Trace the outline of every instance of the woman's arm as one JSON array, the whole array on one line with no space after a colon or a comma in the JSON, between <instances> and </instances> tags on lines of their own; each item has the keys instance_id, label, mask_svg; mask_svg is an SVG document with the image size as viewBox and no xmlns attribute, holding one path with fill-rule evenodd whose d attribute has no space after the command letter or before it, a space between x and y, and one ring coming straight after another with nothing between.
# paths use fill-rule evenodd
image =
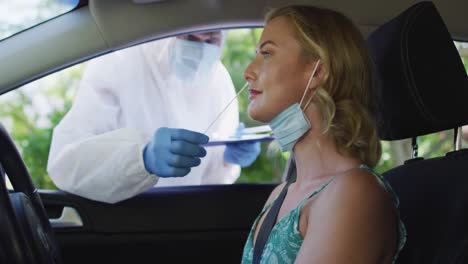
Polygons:
<instances>
[{"instance_id":1,"label":"woman's arm","mask_svg":"<svg viewBox=\"0 0 468 264\"><path fill-rule=\"evenodd\" d=\"M391 263L396 247L396 216L391 198L373 174L357 169L347 175L337 177L320 195L311 205L307 218L307 227L303 243L296 259L296 263L357 263L361 264L370 263Z\"/></svg>"}]
</instances>

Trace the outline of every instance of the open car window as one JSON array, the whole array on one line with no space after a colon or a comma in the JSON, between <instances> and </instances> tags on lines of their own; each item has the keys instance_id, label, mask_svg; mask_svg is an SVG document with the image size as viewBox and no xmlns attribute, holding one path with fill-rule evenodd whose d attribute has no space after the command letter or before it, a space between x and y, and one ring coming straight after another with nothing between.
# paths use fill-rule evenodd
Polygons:
<instances>
[{"instance_id":1,"label":"open car window","mask_svg":"<svg viewBox=\"0 0 468 264\"><path fill-rule=\"evenodd\" d=\"M82 81L86 68L93 60L87 62L73 66L33 82L0 97L0 119L11 134L17 145L36 185L41 189L58 189L49 176L47 166L53 131L73 105ZM243 72L255 53L255 46L261 33L261 29L238 29L226 31L226 39L223 45L221 60L229 73L237 93L245 83ZM280 182L286 161L289 157L287 153L281 153L277 144L273 141L261 143L261 153L253 164L241 170L240 176L236 177L234 183L263 183ZM383 154L377 168L378 171L383 172L402 163L411 157L411 140L403 140L402 141L382 142ZM431 157L440 156L453 149L453 131L447 131L418 138L419 155L427 158ZM246 127L252 127L264 125L251 119L247 114L248 98L248 91L239 94L238 102L239 120L244 123ZM456 42L457 47L462 55L465 65L468 60L468 43ZM105 60L105 55L94 60ZM139 49L138 45L127 49ZM189 109L183 108L187 111L196 111L196 109ZM464 138L468 141L468 135ZM152 45L149 43L141 45Z\"/></svg>"},{"instance_id":2,"label":"open car window","mask_svg":"<svg viewBox=\"0 0 468 264\"><path fill-rule=\"evenodd\" d=\"M465 42L455 41L455 44L462 58L463 63L468 73L468 42Z\"/></svg>"},{"instance_id":3,"label":"open car window","mask_svg":"<svg viewBox=\"0 0 468 264\"><path fill-rule=\"evenodd\" d=\"M167 38L129 48L119 51L114 54L105 55L60 71L23 86L0 97L0 119L11 134L17 145L36 185L41 189L58 189L55 183L51 180L47 167L52 138L54 130L73 105L81 87L86 69L91 64L108 60L125 53L129 53L167 41ZM262 29L238 29L225 31L226 37L222 47L221 61L229 74L235 89L232 95L225 98L226 103L230 101L244 85L243 72L255 55L255 48L260 36ZM261 154L251 166L244 168L234 182L238 183L247 182L279 182L288 156L279 152L279 147L272 141L262 143ZM244 90L238 97L239 121L244 123L246 127L252 127L264 125L251 119L246 112L248 103L248 91ZM210 118L204 120L206 128L211 123L226 105L222 105ZM215 124L222 122L227 114L223 113ZM197 111L195 105L195 109L181 108L181 111ZM137 112L132 118L142 118ZM150 132L145 136L150 137Z\"/></svg>"}]
</instances>

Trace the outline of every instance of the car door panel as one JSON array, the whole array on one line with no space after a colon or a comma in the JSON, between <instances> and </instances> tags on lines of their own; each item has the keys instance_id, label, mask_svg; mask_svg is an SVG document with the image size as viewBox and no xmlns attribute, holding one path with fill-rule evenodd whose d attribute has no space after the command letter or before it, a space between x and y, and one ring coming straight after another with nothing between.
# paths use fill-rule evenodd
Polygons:
<instances>
[{"instance_id":1,"label":"car door panel","mask_svg":"<svg viewBox=\"0 0 468 264\"><path fill-rule=\"evenodd\" d=\"M50 218L59 219L64 207L73 208L77 212L82 222L82 226L62 227L56 224L54 228L66 263L99 263L111 261L115 263L137 263L149 259L154 263L183 263L187 262L220 263L239 263L245 241L252 224L265 202L269 194L276 184L236 184L234 185L223 185L168 187L154 188L133 198L114 204L108 204L90 200L60 191L42 191L41 196Z\"/></svg>"}]
</instances>

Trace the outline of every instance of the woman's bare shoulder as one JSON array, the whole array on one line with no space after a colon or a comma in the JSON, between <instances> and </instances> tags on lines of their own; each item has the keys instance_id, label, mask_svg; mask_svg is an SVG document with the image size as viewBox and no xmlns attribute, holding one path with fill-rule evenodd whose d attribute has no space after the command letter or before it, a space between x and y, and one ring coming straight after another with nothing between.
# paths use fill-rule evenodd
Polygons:
<instances>
[{"instance_id":1,"label":"woman's bare shoulder","mask_svg":"<svg viewBox=\"0 0 468 264\"><path fill-rule=\"evenodd\" d=\"M312 254L301 252L301 259L313 259L322 263L337 258L336 252L340 252L339 256L353 256L355 263L369 263L384 255L389 259L394 251L395 239L395 217L391 197L382 186L376 176L366 170L358 169L353 169L345 173L336 176L332 182L328 185L314 202L309 205L307 224L303 247L311 248L315 245L320 245L321 250L327 249L315 259ZM346 261L343 257L339 262Z\"/></svg>"},{"instance_id":2,"label":"woman's bare shoulder","mask_svg":"<svg viewBox=\"0 0 468 264\"><path fill-rule=\"evenodd\" d=\"M336 191L340 191L337 194L345 196L348 198L365 199L379 199L376 201L384 201L389 200L390 196L384 187L381 183L379 176L375 175L368 171L364 169L359 168L355 168L337 176L333 183L331 187L336 189Z\"/></svg>"},{"instance_id":3,"label":"woman's bare shoulder","mask_svg":"<svg viewBox=\"0 0 468 264\"><path fill-rule=\"evenodd\" d=\"M382 212L390 209L393 210L393 203L390 195L381 183L377 176L366 170L358 168L355 168L336 176L326 189L324 195L328 197L326 200L330 202L329 206L333 205L341 207L343 203L359 210L368 210L374 212Z\"/></svg>"}]
</instances>

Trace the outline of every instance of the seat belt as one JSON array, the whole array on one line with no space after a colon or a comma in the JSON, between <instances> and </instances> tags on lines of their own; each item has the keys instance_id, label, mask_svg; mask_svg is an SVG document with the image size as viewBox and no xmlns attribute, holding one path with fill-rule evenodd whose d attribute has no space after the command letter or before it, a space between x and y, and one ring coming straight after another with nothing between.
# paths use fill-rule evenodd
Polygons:
<instances>
[{"instance_id":1,"label":"seat belt","mask_svg":"<svg viewBox=\"0 0 468 264\"><path fill-rule=\"evenodd\" d=\"M278 215L279 211L287 193L289 185L296 180L296 166L292 154L290 158L289 158L285 172L286 176L286 183L278 197L273 204L261 225L255 243L253 253L253 259L252 264L260 264L261 258L263 251L265 245L268 240L271 231L276 222Z\"/></svg>"}]
</instances>

